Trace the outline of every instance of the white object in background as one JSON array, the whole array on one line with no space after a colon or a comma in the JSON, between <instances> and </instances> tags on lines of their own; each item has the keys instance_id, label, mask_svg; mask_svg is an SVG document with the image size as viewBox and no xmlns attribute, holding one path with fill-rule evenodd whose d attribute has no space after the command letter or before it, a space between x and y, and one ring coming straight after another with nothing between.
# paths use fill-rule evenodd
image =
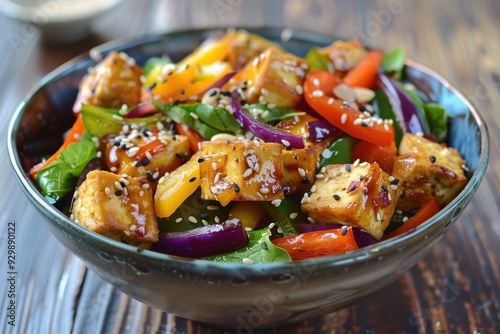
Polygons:
<instances>
[{"instance_id":1,"label":"white object in background","mask_svg":"<svg viewBox=\"0 0 500 334\"><path fill-rule=\"evenodd\" d=\"M38 28L42 34L43 38L47 41L55 43L66 43L78 40L86 36L90 33L90 25L93 19L97 17L101 14L115 7L122 0L0 0L0 11L7 16L32 24Z\"/></svg>"}]
</instances>

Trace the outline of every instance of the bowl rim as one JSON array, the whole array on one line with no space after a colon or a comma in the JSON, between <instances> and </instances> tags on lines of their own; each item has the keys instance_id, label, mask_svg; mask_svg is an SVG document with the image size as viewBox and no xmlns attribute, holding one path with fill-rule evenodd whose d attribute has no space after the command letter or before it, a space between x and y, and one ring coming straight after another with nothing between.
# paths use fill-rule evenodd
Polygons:
<instances>
[{"instance_id":1,"label":"bowl rim","mask_svg":"<svg viewBox=\"0 0 500 334\"><path fill-rule=\"evenodd\" d=\"M32 88L20 103L11 117L7 133L7 149L10 162L25 193L32 204L47 211L56 220L70 225L74 229L98 243L103 243L110 248L116 248L124 254L132 256L140 256L144 263L154 263L161 264L167 261L177 265L191 264L197 267L206 267L221 273L243 268L247 274L257 274L261 272L287 270L299 267L308 267L313 268L347 266L374 259L387 255L394 251L404 249L412 239L423 238L435 227L435 222L441 219L457 206L459 202L471 192L475 192L484 176L487 168L490 153L488 129L482 117L468 99L444 77L429 68L410 59L405 60L406 65L434 78L464 102L477 124L480 134L480 144L481 154L476 167L463 190L447 205L431 218L421 224L416 228L401 235L348 253L328 256L300 261L246 264L217 262L199 259L193 259L174 256L138 248L109 238L92 231L72 221L54 206L45 199L23 170L16 147L16 133L25 109L35 94L39 92L44 86L60 77L67 69L89 57L91 51L108 52L114 49L123 49L155 42L177 34L204 34L227 29L229 27L208 27L195 29L186 29L147 34L135 37L115 40L99 45L80 55L68 61L46 75ZM301 30L293 30L292 40L297 33L302 38L310 38L334 42L338 37L320 33ZM254 33L265 32L277 33L289 28L277 27L237 27Z\"/></svg>"}]
</instances>

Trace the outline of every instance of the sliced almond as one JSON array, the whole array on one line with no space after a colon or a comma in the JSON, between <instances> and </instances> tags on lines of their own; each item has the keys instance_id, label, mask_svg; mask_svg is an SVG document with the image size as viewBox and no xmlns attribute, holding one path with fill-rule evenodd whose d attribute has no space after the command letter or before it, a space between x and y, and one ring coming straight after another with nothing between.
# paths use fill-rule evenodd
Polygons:
<instances>
[{"instance_id":1,"label":"sliced almond","mask_svg":"<svg viewBox=\"0 0 500 334\"><path fill-rule=\"evenodd\" d=\"M333 92L338 98L347 102L354 102L356 97L354 92L350 87L345 84L338 84L333 90Z\"/></svg>"},{"instance_id":2,"label":"sliced almond","mask_svg":"<svg viewBox=\"0 0 500 334\"><path fill-rule=\"evenodd\" d=\"M372 90L367 88L361 87L354 87L353 90L355 95L355 99L359 102L365 103L371 101L375 96L375 92Z\"/></svg>"}]
</instances>

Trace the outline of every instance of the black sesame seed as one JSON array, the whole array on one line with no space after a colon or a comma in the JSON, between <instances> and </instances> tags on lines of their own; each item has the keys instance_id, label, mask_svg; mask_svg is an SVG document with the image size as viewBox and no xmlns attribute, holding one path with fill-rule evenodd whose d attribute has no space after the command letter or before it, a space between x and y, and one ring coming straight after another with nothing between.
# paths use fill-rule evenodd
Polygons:
<instances>
[{"instance_id":1,"label":"black sesame seed","mask_svg":"<svg viewBox=\"0 0 500 334\"><path fill-rule=\"evenodd\" d=\"M120 144L120 141L116 141L112 144L117 147L120 146L121 142Z\"/></svg>"},{"instance_id":2,"label":"black sesame seed","mask_svg":"<svg viewBox=\"0 0 500 334\"><path fill-rule=\"evenodd\" d=\"M364 127L368 127L368 124L364 122L361 122L361 126Z\"/></svg>"},{"instance_id":3,"label":"black sesame seed","mask_svg":"<svg viewBox=\"0 0 500 334\"><path fill-rule=\"evenodd\" d=\"M150 160L146 158L142 160L141 161L142 166L146 166L150 164Z\"/></svg>"},{"instance_id":4,"label":"black sesame seed","mask_svg":"<svg viewBox=\"0 0 500 334\"><path fill-rule=\"evenodd\" d=\"M213 89L209 92L208 96L211 97L215 96L217 94L217 90L215 89Z\"/></svg>"},{"instance_id":5,"label":"black sesame seed","mask_svg":"<svg viewBox=\"0 0 500 334\"><path fill-rule=\"evenodd\" d=\"M120 147L120 150L125 150L126 149L126 145L124 144L123 143Z\"/></svg>"},{"instance_id":6,"label":"black sesame seed","mask_svg":"<svg viewBox=\"0 0 500 334\"><path fill-rule=\"evenodd\" d=\"M157 84L155 81L154 83L149 86L149 90L151 90L155 88Z\"/></svg>"},{"instance_id":7,"label":"black sesame seed","mask_svg":"<svg viewBox=\"0 0 500 334\"><path fill-rule=\"evenodd\" d=\"M116 190L115 193L116 196L121 196L123 193L123 191L121 190Z\"/></svg>"},{"instance_id":8,"label":"black sesame seed","mask_svg":"<svg viewBox=\"0 0 500 334\"><path fill-rule=\"evenodd\" d=\"M343 227L342 225L341 232L342 236L345 236L346 235L348 231L348 227L344 225Z\"/></svg>"},{"instance_id":9,"label":"black sesame seed","mask_svg":"<svg viewBox=\"0 0 500 334\"><path fill-rule=\"evenodd\" d=\"M207 213L203 213L201 214L200 215L200 219L206 220L209 219L209 215Z\"/></svg>"},{"instance_id":10,"label":"black sesame seed","mask_svg":"<svg viewBox=\"0 0 500 334\"><path fill-rule=\"evenodd\" d=\"M181 153L177 152L176 151L175 157L176 155L176 158L182 159L183 157Z\"/></svg>"},{"instance_id":11,"label":"black sesame seed","mask_svg":"<svg viewBox=\"0 0 500 334\"><path fill-rule=\"evenodd\" d=\"M205 161L205 160L203 157L198 159L198 163L201 163Z\"/></svg>"},{"instance_id":12,"label":"black sesame seed","mask_svg":"<svg viewBox=\"0 0 500 334\"><path fill-rule=\"evenodd\" d=\"M334 194L333 197L335 200L339 201L341 197L337 194Z\"/></svg>"},{"instance_id":13,"label":"black sesame seed","mask_svg":"<svg viewBox=\"0 0 500 334\"><path fill-rule=\"evenodd\" d=\"M135 167L137 167L141 166L142 162L142 160L137 160L135 163Z\"/></svg>"},{"instance_id":14,"label":"black sesame seed","mask_svg":"<svg viewBox=\"0 0 500 334\"><path fill-rule=\"evenodd\" d=\"M182 96L185 92L185 90L184 89L180 89L180 91L179 91Z\"/></svg>"},{"instance_id":15,"label":"black sesame seed","mask_svg":"<svg viewBox=\"0 0 500 334\"><path fill-rule=\"evenodd\" d=\"M396 178L394 180L390 182L391 184L395 185L399 184L400 180Z\"/></svg>"},{"instance_id":16,"label":"black sesame seed","mask_svg":"<svg viewBox=\"0 0 500 334\"><path fill-rule=\"evenodd\" d=\"M310 179L309 178L305 178L301 180L300 183L303 184L309 184L310 183Z\"/></svg>"},{"instance_id":17,"label":"black sesame seed","mask_svg":"<svg viewBox=\"0 0 500 334\"><path fill-rule=\"evenodd\" d=\"M193 177L189 179L190 184L191 183L195 181L196 179L196 177Z\"/></svg>"},{"instance_id":18,"label":"black sesame seed","mask_svg":"<svg viewBox=\"0 0 500 334\"><path fill-rule=\"evenodd\" d=\"M347 172L351 172L351 166L349 165L345 165L345 169Z\"/></svg>"},{"instance_id":19,"label":"black sesame seed","mask_svg":"<svg viewBox=\"0 0 500 334\"><path fill-rule=\"evenodd\" d=\"M126 187L126 184L122 181L119 182L120 184L123 188Z\"/></svg>"},{"instance_id":20,"label":"black sesame seed","mask_svg":"<svg viewBox=\"0 0 500 334\"><path fill-rule=\"evenodd\" d=\"M436 161L436 157L432 155L429 157L429 158L432 163L435 163Z\"/></svg>"},{"instance_id":21,"label":"black sesame seed","mask_svg":"<svg viewBox=\"0 0 500 334\"><path fill-rule=\"evenodd\" d=\"M364 175L360 175L359 180L362 181L363 181L365 176Z\"/></svg>"},{"instance_id":22,"label":"black sesame seed","mask_svg":"<svg viewBox=\"0 0 500 334\"><path fill-rule=\"evenodd\" d=\"M262 249L267 250L268 250L268 247L266 242L262 242L261 245Z\"/></svg>"},{"instance_id":23,"label":"black sesame seed","mask_svg":"<svg viewBox=\"0 0 500 334\"><path fill-rule=\"evenodd\" d=\"M231 95L231 92L229 91L221 91L221 95L228 97L232 96Z\"/></svg>"},{"instance_id":24,"label":"black sesame seed","mask_svg":"<svg viewBox=\"0 0 500 334\"><path fill-rule=\"evenodd\" d=\"M381 188L383 192L387 192L388 190L388 188L384 185L383 184Z\"/></svg>"},{"instance_id":25,"label":"black sesame seed","mask_svg":"<svg viewBox=\"0 0 500 334\"><path fill-rule=\"evenodd\" d=\"M239 193L240 191L240 190L239 186L235 183L233 183L233 188L236 193Z\"/></svg>"},{"instance_id":26,"label":"black sesame seed","mask_svg":"<svg viewBox=\"0 0 500 334\"><path fill-rule=\"evenodd\" d=\"M148 180L151 182L154 182L155 180L155 179L153 175L149 170L146 175Z\"/></svg>"}]
</instances>

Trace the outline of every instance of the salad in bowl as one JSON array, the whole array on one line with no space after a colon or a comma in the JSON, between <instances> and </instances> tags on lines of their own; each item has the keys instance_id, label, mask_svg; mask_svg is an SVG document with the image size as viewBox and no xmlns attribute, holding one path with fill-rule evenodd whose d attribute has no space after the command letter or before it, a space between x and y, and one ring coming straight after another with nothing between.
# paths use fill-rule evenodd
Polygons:
<instances>
[{"instance_id":1,"label":"salad in bowl","mask_svg":"<svg viewBox=\"0 0 500 334\"><path fill-rule=\"evenodd\" d=\"M95 232L131 245L171 255L215 261L251 264L258 262L295 261L351 252L409 231L433 216L455 198L467 184L467 168L460 152L446 145L449 118L446 110L401 77L406 55L401 47L386 53L368 49L356 41L337 41L327 46L311 48L303 58L260 36L238 29L211 36L190 54L175 62L167 55L149 58L142 66L124 52L110 52L104 57L94 54L98 61L81 80L72 111L75 121L58 150L32 166L29 173L45 198L53 203L70 198L69 219Z\"/></svg>"}]
</instances>

